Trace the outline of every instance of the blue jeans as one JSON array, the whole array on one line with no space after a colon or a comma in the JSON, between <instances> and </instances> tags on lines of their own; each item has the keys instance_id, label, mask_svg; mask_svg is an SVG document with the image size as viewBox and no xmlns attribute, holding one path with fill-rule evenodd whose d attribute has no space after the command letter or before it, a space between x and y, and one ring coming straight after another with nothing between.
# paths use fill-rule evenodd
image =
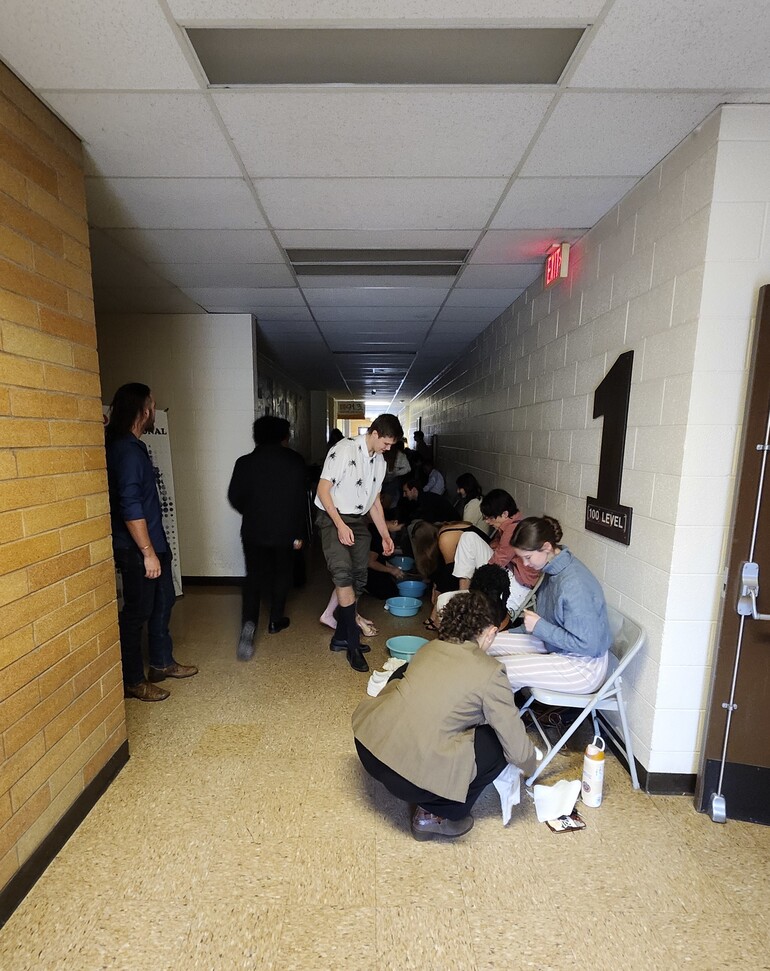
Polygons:
<instances>
[{"instance_id":1,"label":"blue jeans","mask_svg":"<svg viewBox=\"0 0 770 971\"><path fill-rule=\"evenodd\" d=\"M156 579L147 579L145 575L144 558L136 546L130 549L114 549L114 559L122 577L124 606L119 615L119 625L124 683L133 686L145 680L144 664L141 651L141 639L143 627L147 624L150 667L165 668L173 663L173 647L169 629L171 612L176 599L171 572L171 552L158 554L162 574Z\"/></svg>"}]
</instances>

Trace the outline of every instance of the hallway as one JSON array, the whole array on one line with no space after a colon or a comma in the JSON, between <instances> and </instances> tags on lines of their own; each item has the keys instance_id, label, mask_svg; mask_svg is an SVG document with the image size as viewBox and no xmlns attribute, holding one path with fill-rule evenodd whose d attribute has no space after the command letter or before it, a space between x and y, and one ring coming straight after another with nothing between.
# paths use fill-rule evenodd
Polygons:
<instances>
[{"instance_id":1,"label":"hallway","mask_svg":"<svg viewBox=\"0 0 770 971\"><path fill-rule=\"evenodd\" d=\"M174 611L175 648L181 661L201 665L198 678L170 685L173 697L161 704L126 703L132 759L0 933L0 967L5 971L95 971L287 969L423 969L567 969L581 964L595 969L770 968L770 937L765 911L770 875L770 829L732 821L720 827L694 811L690 797L653 797L632 791L627 773L609 757L604 805L583 811L589 825L582 833L555 835L538 822L528 796L503 829L496 792L490 787L477 806L474 831L455 843L416 843L409 834L406 808L363 775L353 749L350 716L367 682L327 649L328 631L316 621L329 588L326 572L316 565L307 587L292 594L290 630L272 637L260 630L255 660L244 665L234 659L240 609L237 591L227 587L189 587ZM418 619L392 619L370 599L364 612L381 627L368 658L381 667L389 633L415 631ZM577 775L580 758L561 759L546 781Z\"/></svg>"}]
</instances>

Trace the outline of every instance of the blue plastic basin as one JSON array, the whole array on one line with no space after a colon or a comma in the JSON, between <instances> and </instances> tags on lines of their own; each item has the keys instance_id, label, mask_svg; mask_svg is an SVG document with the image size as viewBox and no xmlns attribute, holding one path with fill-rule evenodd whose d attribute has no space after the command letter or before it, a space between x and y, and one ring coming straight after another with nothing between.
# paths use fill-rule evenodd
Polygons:
<instances>
[{"instance_id":1,"label":"blue plastic basin","mask_svg":"<svg viewBox=\"0 0 770 971\"><path fill-rule=\"evenodd\" d=\"M391 565L395 566L406 572L412 569L415 564L415 560L410 557L397 555L390 558L388 561Z\"/></svg>"},{"instance_id":2,"label":"blue plastic basin","mask_svg":"<svg viewBox=\"0 0 770 971\"><path fill-rule=\"evenodd\" d=\"M411 597L397 597L386 600L385 609L389 610L394 616L405 617L409 617L417 614L422 605L422 600Z\"/></svg>"},{"instance_id":3,"label":"blue plastic basin","mask_svg":"<svg viewBox=\"0 0 770 971\"><path fill-rule=\"evenodd\" d=\"M414 655L428 640L422 637L410 635L398 635L387 640L386 645L389 651L392 656L400 659L410 661Z\"/></svg>"},{"instance_id":4,"label":"blue plastic basin","mask_svg":"<svg viewBox=\"0 0 770 971\"><path fill-rule=\"evenodd\" d=\"M397 583L399 594L404 597L410 597L419 598L424 595L428 585L422 581L406 580Z\"/></svg>"}]
</instances>

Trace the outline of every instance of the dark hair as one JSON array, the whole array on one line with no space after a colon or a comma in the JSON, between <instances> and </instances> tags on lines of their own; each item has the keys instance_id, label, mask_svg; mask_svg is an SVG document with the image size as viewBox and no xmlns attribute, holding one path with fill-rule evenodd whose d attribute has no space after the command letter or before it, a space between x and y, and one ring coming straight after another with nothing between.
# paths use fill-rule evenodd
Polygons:
<instances>
[{"instance_id":1,"label":"dark hair","mask_svg":"<svg viewBox=\"0 0 770 971\"><path fill-rule=\"evenodd\" d=\"M460 594L452 597L442 610L439 621L439 639L459 643L476 639L488 626L495 626L487 597L479 591L470 591L466 594Z\"/></svg>"},{"instance_id":2,"label":"dark hair","mask_svg":"<svg viewBox=\"0 0 770 971\"><path fill-rule=\"evenodd\" d=\"M472 473L463 473L456 479L456 488L464 490L466 502L482 496L482 488L478 481Z\"/></svg>"},{"instance_id":3,"label":"dark hair","mask_svg":"<svg viewBox=\"0 0 770 971\"><path fill-rule=\"evenodd\" d=\"M497 565L488 564L477 568L474 572L469 585L469 590L476 590L484 594L488 600L495 624L499 626L507 614L507 603L510 592L510 578L507 570Z\"/></svg>"},{"instance_id":4,"label":"dark hair","mask_svg":"<svg viewBox=\"0 0 770 971\"><path fill-rule=\"evenodd\" d=\"M411 539L415 564L420 575L426 578L431 577L439 567L440 561L438 542L438 526L421 520L413 529Z\"/></svg>"},{"instance_id":5,"label":"dark hair","mask_svg":"<svg viewBox=\"0 0 770 971\"><path fill-rule=\"evenodd\" d=\"M493 489L481 500L480 509L483 516L493 518L502 516L505 511L510 516L515 515L519 510L514 498L506 491L502 489Z\"/></svg>"},{"instance_id":6,"label":"dark hair","mask_svg":"<svg viewBox=\"0 0 770 971\"><path fill-rule=\"evenodd\" d=\"M342 431L338 428L334 428L330 432L327 445L327 451L340 441L345 437Z\"/></svg>"},{"instance_id":7,"label":"dark hair","mask_svg":"<svg viewBox=\"0 0 770 971\"><path fill-rule=\"evenodd\" d=\"M402 487L403 492L403 488L407 488L411 490L416 489L421 492L421 486L415 477L410 476L403 482Z\"/></svg>"},{"instance_id":8,"label":"dark hair","mask_svg":"<svg viewBox=\"0 0 770 971\"><path fill-rule=\"evenodd\" d=\"M106 441L110 442L129 434L135 422L145 408L148 400L151 396L151 389L145 384L135 382L122 385L115 393L110 408L109 420L105 432Z\"/></svg>"},{"instance_id":9,"label":"dark hair","mask_svg":"<svg viewBox=\"0 0 770 971\"><path fill-rule=\"evenodd\" d=\"M371 424L369 428L369 434L376 432L380 438L389 437L398 441L403 435L403 429L397 417L392 414L386 413L378 416Z\"/></svg>"},{"instance_id":10,"label":"dark hair","mask_svg":"<svg viewBox=\"0 0 770 971\"><path fill-rule=\"evenodd\" d=\"M417 441L421 441L424 440L424 434L421 430L417 429L413 434L413 438Z\"/></svg>"},{"instance_id":11,"label":"dark hair","mask_svg":"<svg viewBox=\"0 0 770 971\"><path fill-rule=\"evenodd\" d=\"M256 445L279 444L286 440L290 437L291 429L290 423L285 419L274 416L265 415L257 419L253 425L253 437Z\"/></svg>"},{"instance_id":12,"label":"dark hair","mask_svg":"<svg viewBox=\"0 0 770 971\"><path fill-rule=\"evenodd\" d=\"M518 525L510 542L513 547L529 551L539 550L547 542L556 547L562 538L563 533L560 524L555 518L548 516L541 517L530 517L523 519Z\"/></svg>"}]
</instances>

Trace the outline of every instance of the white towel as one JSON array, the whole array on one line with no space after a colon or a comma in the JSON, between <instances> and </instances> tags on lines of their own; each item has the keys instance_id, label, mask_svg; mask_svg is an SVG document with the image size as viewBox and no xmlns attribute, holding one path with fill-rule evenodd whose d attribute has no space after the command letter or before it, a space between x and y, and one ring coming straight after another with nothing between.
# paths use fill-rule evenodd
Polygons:
<instances>
[{"instance_id":1,"label":"white towel","mask_svg":"<svg viewBox=\"0 0 770 971\"><path fill-rule=\"evenodd\" d=\"M521 795L521 780L522 772L516 765L508 764L500 775L492 782L500 795L503 825L508 825L512 814L512 808L520 803Z\"/></svg>"}]
</instances>

